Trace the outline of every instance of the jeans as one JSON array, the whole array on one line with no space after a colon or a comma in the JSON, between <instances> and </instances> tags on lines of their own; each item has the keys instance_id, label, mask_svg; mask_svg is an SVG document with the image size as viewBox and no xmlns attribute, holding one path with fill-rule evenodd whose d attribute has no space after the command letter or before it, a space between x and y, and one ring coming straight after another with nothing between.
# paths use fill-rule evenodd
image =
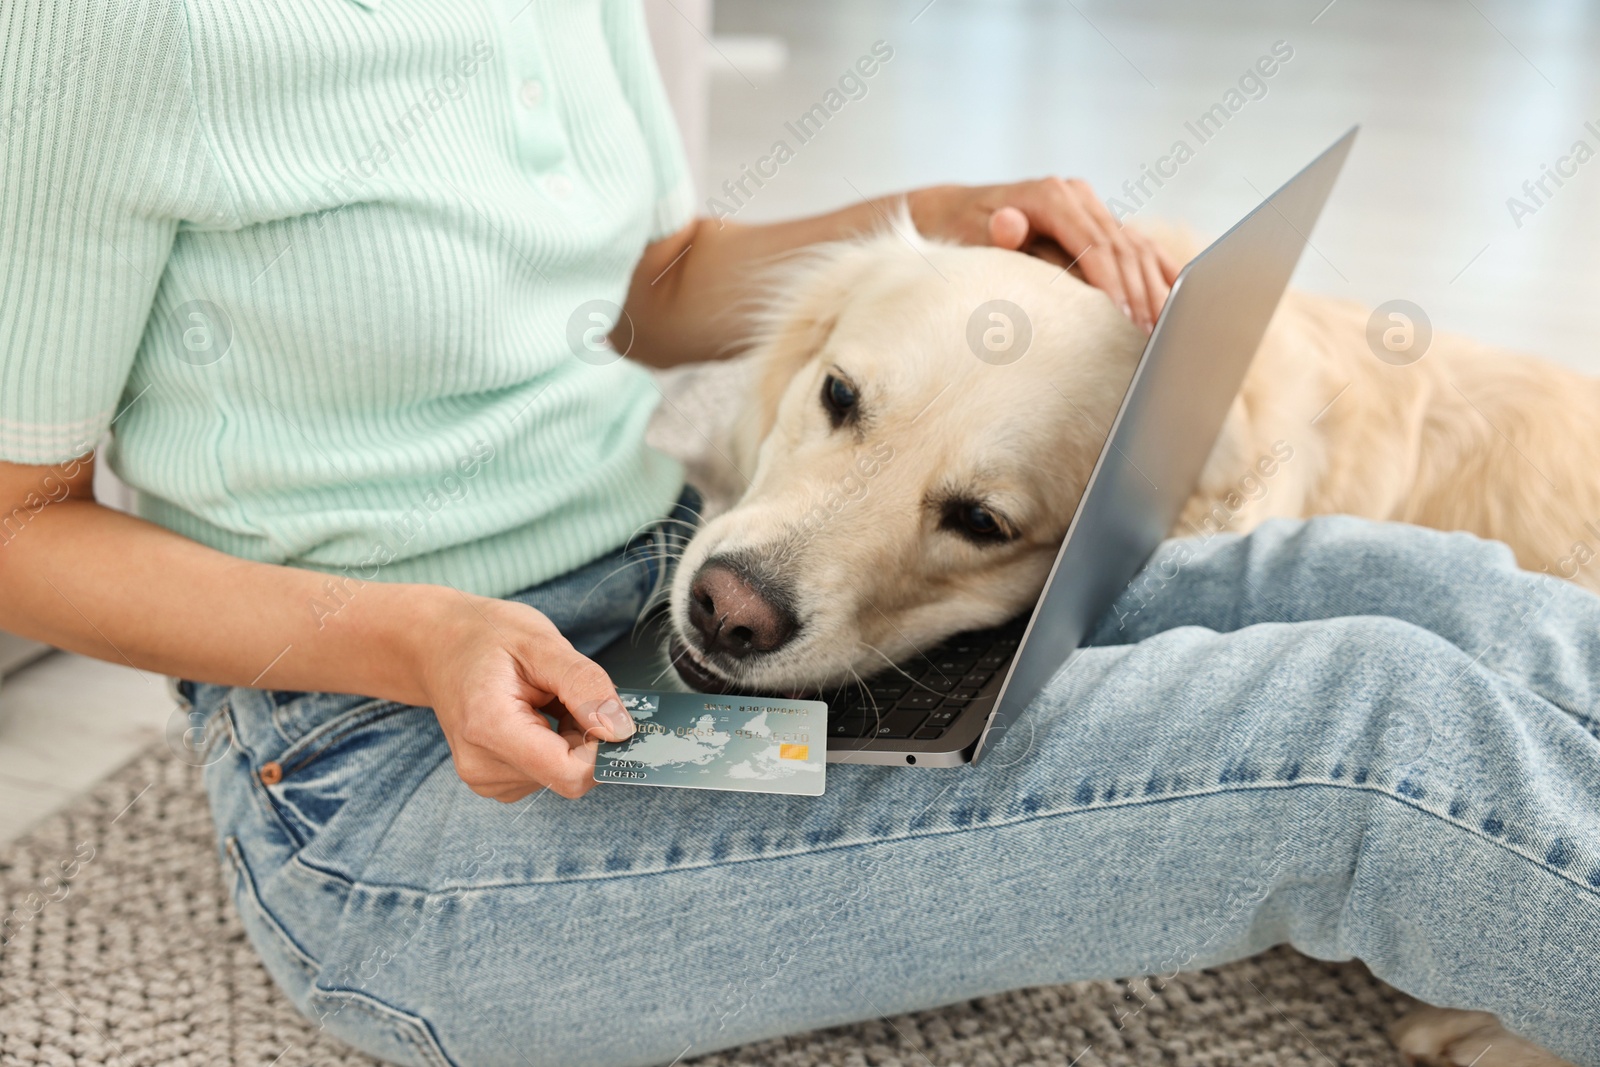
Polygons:
<instances>
[{"instance_id":1,"label":"jeans","mask_svg":"<svg viewBox=\"0 0 1600 1067\"><path fill-rule=\"evenodd\" d=\"M182 684L196 709L226 722L205 778L238 913L270 973L302 1012L365 1051L404 1065L634 1065L1033 985L1204 968L1287 943L1320 960L1362 959L1378 977L1430 1003L1489 1010L1532 1039L1584 1066L1600 1064L1600 597L1555 579L1518 570L1506 547L1464 535L1333 517L1270 523L1248 536L1168 542L991 756L957 771L832 765L822 798L602 786L575 802L544 792L508 806L473 795L457 778L431 711L360 697ZM634 546L521 595L590 653L630 626L660 576Z\"/></svg>"}]
</instances>

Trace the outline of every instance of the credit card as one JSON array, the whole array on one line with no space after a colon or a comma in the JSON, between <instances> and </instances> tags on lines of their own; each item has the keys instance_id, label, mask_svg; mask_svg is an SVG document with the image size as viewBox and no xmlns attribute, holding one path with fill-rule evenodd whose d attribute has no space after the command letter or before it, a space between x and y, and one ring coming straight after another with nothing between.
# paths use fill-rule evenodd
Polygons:
<instances>
[{"instance_id":1,"label":"credit card","mask_svg":"<svg viewBox=\"0 0 1600 1067\"><path fill-rule=\"evenodd\" d=\"M622 689L618 695L637 725L637 732L625 741L599 743L594 780L607 784L642 785L821 796L825 787L827 705L820 701Z\"/></svg>"}]
</instances>

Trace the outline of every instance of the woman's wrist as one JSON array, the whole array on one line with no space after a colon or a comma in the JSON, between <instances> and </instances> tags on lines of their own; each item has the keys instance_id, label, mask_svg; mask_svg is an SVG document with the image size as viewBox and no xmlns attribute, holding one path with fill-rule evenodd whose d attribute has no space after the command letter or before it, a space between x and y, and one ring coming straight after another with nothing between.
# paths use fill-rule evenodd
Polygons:
<instances>
[{"instance_id":1,"label":"woman's wrist","mask_svg":"<svg viewBox=\"0 0 1600 1067\"><path fill-rule=\"evenodd\" d=\"M373 583L373 596L343 647L331 647L328 655L340 658L356 676L341 688L412 705L429 706L439 659L460 643L471 629L485 625L482 616L472 608L472 597L450 587L407 583Z\"/></svg>"},{"instance_id":2,"label":"woman's wrist","mask_svg":"<svg viewBox=\"0 0 1600 1067\"><path fill-rule=\"evenodd\" d=\"M964 197L969 191L964 186L945 184L918 188L902 195L917 232L927 237L951 240L961 240L963 236L956 224Z\"/></svg>"}]
</instances>

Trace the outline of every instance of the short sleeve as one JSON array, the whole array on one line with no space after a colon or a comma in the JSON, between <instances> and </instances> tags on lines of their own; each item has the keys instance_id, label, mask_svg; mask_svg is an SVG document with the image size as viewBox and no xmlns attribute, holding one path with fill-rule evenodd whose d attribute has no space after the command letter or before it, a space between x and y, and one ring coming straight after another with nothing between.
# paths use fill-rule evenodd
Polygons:
<instances>
[{"instance_id":1,"label":"short sleeve","mask_svg":"<svg viewBox=\"0 0 1600 1067\"><path fill-rule=\"evenodd\" d=\"M651 242L684 228L695 215L695 194L681 136L669 104L652 48L640 0L604 0L605 29L619 80L637 118L652 158L656 196L649 238Z\"/></svg>"},{"instance_id":2,"label":"short sleeve","mask_svg":"<svg viewBox=\"0 0 1600 1067\"><path fill-rule=\"evenodd\" d=\"M114 420L180 220L203 212L219 220L217 176L201 136L189 86L185 27L168 0L51 0L0 6L0 460L28 464L53 464L87 452Z\"/></svg>"}]
</instances>

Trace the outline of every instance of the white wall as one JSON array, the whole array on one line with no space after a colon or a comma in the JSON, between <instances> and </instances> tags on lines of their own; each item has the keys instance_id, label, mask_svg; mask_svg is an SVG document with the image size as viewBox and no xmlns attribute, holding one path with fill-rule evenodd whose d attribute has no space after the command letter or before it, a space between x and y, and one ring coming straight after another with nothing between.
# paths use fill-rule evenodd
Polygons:
<instances>
[{"instance_id":1,"label":"white wall","mask_svg":"<svg viewBox=\"0 0 1600 1067\"><path fill-rule=\"evenodd\" d=\"M712 31L712 0L643 0L649 30L667 94L682 134L696 190L705 190L709 110L709 67L705 57Z\"/></svg>"}]
</instances>

